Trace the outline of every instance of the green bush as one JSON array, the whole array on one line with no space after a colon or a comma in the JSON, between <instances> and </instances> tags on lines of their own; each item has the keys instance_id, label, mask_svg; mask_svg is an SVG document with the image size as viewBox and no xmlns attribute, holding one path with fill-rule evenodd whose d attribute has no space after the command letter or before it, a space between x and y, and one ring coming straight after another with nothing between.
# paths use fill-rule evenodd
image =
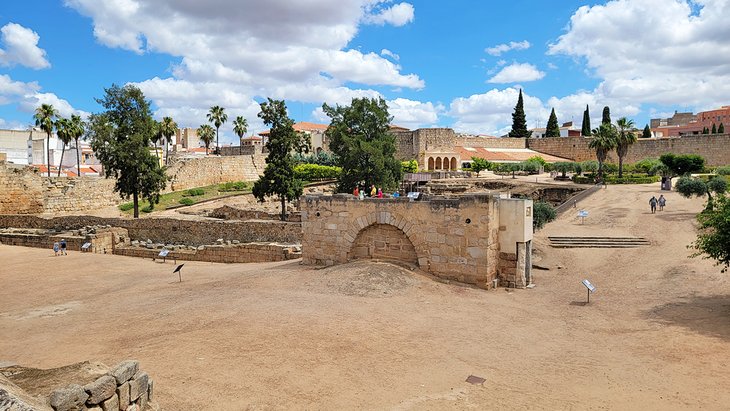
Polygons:
<instances>
[{"instance_id":1,"label":"green bush","mask_svg":"<svg viewBox=\"0 0 730 411\"><path fill-rule=\"evenodd\" d=\"M658 176L634 175L629 175L625 174L621 179L616 176L606 176L605 180L607 184L648 184L658 182L661 178Z\"/></svg>"},{"instance_id":2,"label":"green bush","mask_svg":"<svg viewBox=\"0 0 730 411\"><path fill-rule=\"evenodd\" d=\"M617 164L609 163L604 163L603 166L603 170L604 174L613 174L618 172L618 166Z\"/></svg>"},{"instance_id":3,"label":"green bush","mask_svg":"<svg viewBox=\"0 0 730 411\"><path fill-rule=\"evenodd\" d=\"M723 166L721 167L717 167L715 171L717 174L722 175L730 175L730 166Z\"/></svg>"},{"instance_id":4,"label":"green bush","mask_svg":"<svg viewBox=\"0 0 730 411\"><path fill-rule=\"evenodd\" d=\"M533 224L538 229L542 228L545 224L552 221L556 218L557 214L555 208L550 204L546 202L539 201L534 203Z\"/></svg>"},{"instance_id":5,"label":"green bush","mask_svg":"<svg viewBox=\"0 0 730 411\"><path fill-rule=\"evenodd\" d=\"M401 168L404 173L417 173L418 171L418 162L415 160L411 160L409 161L402 161L401 164Z\"/></svg>"},{"instance_id":6,"label":"green bush","mask_svg":"<svg viewBox=\"0 0 730 411\"><path fill-rule=\"evenodd\" d=\"M538 155L530 157L525 161L530 162L536 162L540 164L542 166L544 166L548 163L540 156Z\"/></svg>"},{"instance_id":7,"label":"green bush","mask_svg":"<svg viewBox=\"0 0 730 411\"><path fill-rule=\"evenodd\" d=\"M124 203L118 206L119 210L124 211L128 211L133 209L134 207L134 206L133 202L126 202L128 203Z\"/></svg>"},{"instance_id":8,"label":"green bush","mask_svg":"<svg viewBox=\"0 0 730 411\"><path fill-rule=\"evenodd\" d=\"M651 175L656 173L657 169L662 163L658 159L652 158L645 158L633 164L633 172L645 173Z\"/></svg>"},{"instance_id":9,"label":"green bush","mask_svg":"<svg viewBox=\"0 0 730 411\"><path fill-rule=\"evenodd\" d=\"M249 183L242 181L236 182L228 182L219 184L218 191L222 192L241 191L246 191L249 187Z\"/></svg>"},{"instance_id":10,"label":"green bush","mask_svg":"<svg viewBox=\"0 0 730 411\"><path fill-rule=\"evenodd\" d=\"M154 209L155 208L151 205L147 205L141 209L142 212L147 213L151 213Z\"/></svg>"},{"instance_id":11,"label":"green bush","mask_svg":"<svg viewBox=\"0 0 730 411\"><path fill-rule=\"evenodd\" d=\"M186 191L184 195L189 196L200 196L205 194L205 190L201 188L196 188L187 190Z\"/></svg>"},{"instance_id":12,"label":"green bush","mask_svg":"<svg viewBox=\"0 0 730 411\"><path fill-rule=\"evenodd\" d=\"M577 184L594 184L595 182L595 177L591 175L585 175L587 176L579 175L575 175L572 177L572 181Z\"/></svg>"},{"instance_id":13,"label":"green bush","mask_svg":"<svg viewBox=\"0 0 730 411\"><path fill-rule=\"evenodd\" d=\"M180 204L185 205L187 206L192 205L195 203L194 200L188 197L184 197L179 200L179 202Z\"/></svg>"},{"instance_id":14,"label":"green bush","mask_svg":"<svg viewBox=\"0 0 730 411\"><path fill-rule=\"evenodd\" d=\"M581 169L585 172L590 172L588 173L596 172L598 169L598 162L594 160L590 160L580 163Z\"/></svg>"},{"instance_id":15,"label":"green bush","mask_svg":"<svg viewBox=\"0 0 730 411\"><path fill-rule=\"evenodd\" d=\"M310 181L331 180L338 179L341 172L341 167L331 166L325 166L314 164L300 164L294 167L295 177L303 181Z\"/></svg>"}]
</instances>

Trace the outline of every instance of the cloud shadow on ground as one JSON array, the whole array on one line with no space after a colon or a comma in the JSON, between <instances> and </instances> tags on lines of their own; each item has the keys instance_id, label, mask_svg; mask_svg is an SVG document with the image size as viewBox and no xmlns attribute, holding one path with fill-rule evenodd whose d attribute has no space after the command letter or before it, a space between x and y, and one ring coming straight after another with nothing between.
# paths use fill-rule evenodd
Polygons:
<instances>
[{"instance_id":1,"label":"cloud shadow on ground","mask_svg":"<svg viewBox=\"0 0 730 411\"><path fill-rule=\"evenodd\" d=\"M730 340L730 295L718 295L716 296L695 296L687 297L685 301L677 301L657 306L647 312L647 317L651 320L664 325L683 327L691 331L726 340Z\"/></svg>"}]
</instances>

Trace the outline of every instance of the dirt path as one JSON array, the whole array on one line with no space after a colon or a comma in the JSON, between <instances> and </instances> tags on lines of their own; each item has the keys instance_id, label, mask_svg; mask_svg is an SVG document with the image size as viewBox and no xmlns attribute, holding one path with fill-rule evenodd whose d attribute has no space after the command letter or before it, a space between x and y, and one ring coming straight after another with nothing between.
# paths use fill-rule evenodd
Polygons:
<instances>
[{"instance_id":1,"label":"dirt path","mask_svg":"<svg viewBox=\"0 0 730 411\"><path fill-rule=\"evenodd\" d=\"M730 282L710 261L689 258L688 244L694 239L693 216L702 206L700 199L688 200L670 192L665 212L649 215L648 199L659 187L655 185L607 187L578 205L590 213L583 225L571 211L539 232L535 241L541 261L550 271L534 271L536 289L485 291L434 282L426 277L387 265L358 263L322 270L304 268L296 262L230 265L186 262L181 283L171 273L172 265L130 258L72 253L67 257L53 257L45 250L0 246L0 362L13 362L32 367L53 367L93 359L112 364L126 358L137 358L156 381L156 398L165 409L433 409L725 409L730 400L727 352L730 348ZM652 246L633 249L553 249L546 245L547 235L639 235L650 239ZM598 287L590 305L586 306L582 278L588 278ZM487 378L482 387L463 382L471 374Z\"/></svg>"}]
</instances>

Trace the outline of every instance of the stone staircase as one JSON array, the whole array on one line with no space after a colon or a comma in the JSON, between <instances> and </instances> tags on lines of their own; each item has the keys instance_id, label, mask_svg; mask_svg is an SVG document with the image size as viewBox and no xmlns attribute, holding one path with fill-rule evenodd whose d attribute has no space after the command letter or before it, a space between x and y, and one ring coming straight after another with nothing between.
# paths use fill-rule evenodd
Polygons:
<instances>
[{"instance_id":1,"label":"stone staircase","mask_svg":"<svg viewBox=\"0 0 730 411\"><path fill-rule=\"evenodd\" d=\"M614 237L592 236L550 236L548 238L552 247L557 248L633 248L643 246L647 246L651 244L647 239L640 237Z\"/></svg>"}]
</instances>

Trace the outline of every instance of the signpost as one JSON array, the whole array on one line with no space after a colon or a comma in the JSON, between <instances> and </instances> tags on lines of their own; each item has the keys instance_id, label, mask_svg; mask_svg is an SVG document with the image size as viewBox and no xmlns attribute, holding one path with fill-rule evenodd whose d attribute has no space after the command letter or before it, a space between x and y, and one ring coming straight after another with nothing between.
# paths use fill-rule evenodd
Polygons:
<instances>
[{"instance_id":1,"label":"signpost","mask_svg":"<svg viewBox=\"0 0 730 411\"><path fill-rule=\"evenodd\" d=\"M582 218L581 219L581 224L583 224L586 217L588 217L588 211L582 210L581 209L578 213L578 217Z\"/></svg>"},{"instance_id":2,"label":"signpost","mask_svg":"<svg viewBox=\"0 0 730 411\"><path fill-rule=\"evenodd\" d=\"M181 270L184 265L185 264L182 264L178 266L177 267L173 272L173 274L176 273L178 273L179 277L179 281L181 282Z\"/></svg>"},{"instance_id":3,"label":"signpost","mask_svg":"<svg viewBox=\"0 0 730 411\"><path fill-rule=\"evenodd\" d=\"M158 257L162 257L163 258L163 262L166 262L166 257L168 256L169 252L169 250L167 249L162 249L158 255Z\"/></svg>"},{"instance_id":4,"label":"signpost","mask_svg":"<svg viewBox=\"0 0 730 411\"><path fill-rule=\"evenodd\" d=\"M89 242L87 242L82 245L81 250L83 252L88 252L90 251L91 243Z\"/></svg>"},{"instance_id":5,"label":"signpost","mask_svg":"<svg viewBox=\"0 0 730 411\"><path fill-rule=\"evenodd\" d=\"M590 301L590 294L595 292L595 287L593 284L592 285L588 279L584 279L582 282L582 283L587 289L587 303L591 302Z\"/></svg>"}]
</instances>

